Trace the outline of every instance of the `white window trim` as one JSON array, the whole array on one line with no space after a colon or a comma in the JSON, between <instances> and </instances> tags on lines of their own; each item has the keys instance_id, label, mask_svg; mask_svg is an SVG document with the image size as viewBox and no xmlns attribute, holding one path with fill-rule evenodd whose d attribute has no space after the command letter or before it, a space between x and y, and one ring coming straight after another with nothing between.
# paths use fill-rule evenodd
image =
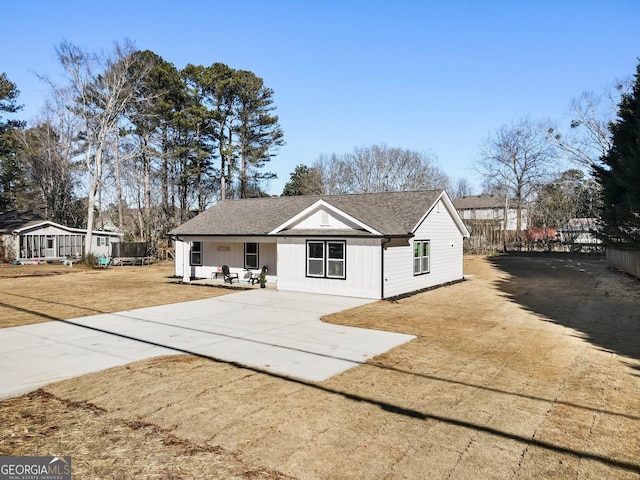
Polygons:
<instances>
[{"instance_id":1,"label":"white window trim","mask_svg":"<svg viewBox=\"0 0 640 480\"><path fill-rule=\"evenodd\" d=\"M431 251L430 240L415 240L412 251L412 255L413 259L412 264L413 272L414 276L416 276L430 273L430 257ZM422 253L424 244L428 244L428 255L424 256ZM417 258L415 254L416 249L416 245L420 245L420 249L421 255ZM420 260L420 267L419 271L416 270L415 261L419 258ZM427 266L424 270L424 262L425 258L427 261Z\"/></svg>"}]
</instances>

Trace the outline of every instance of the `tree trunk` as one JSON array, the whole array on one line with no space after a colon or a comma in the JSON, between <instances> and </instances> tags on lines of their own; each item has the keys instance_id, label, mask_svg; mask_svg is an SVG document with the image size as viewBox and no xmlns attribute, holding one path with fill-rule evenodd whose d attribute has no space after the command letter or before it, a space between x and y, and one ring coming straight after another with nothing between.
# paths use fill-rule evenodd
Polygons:
<instances>
[{"instance_id":1,"label":"tree trunk","mask_svg":"<svg viewBox=\"0 0 640 480\"><path fill-rule=\"evenodd\" d=\"M151 178L150 180L151 175L150 160L148 154L148 136L145 136L143 140L143 149L142 153L143 171L144 193L144 222L145 226L143 232L143 241L147 242L150 241L151 229Z\"/></svg>"},{"instance_id":2,"label":"tree trunk","mask_svg":"<svg viewBox=\"0 0 640 480\"><path fill-rule=\"evenodd\" d=\"M102 151L100 148L96 149L92 163L92 145L89 144L85 160L90 178L90 185L87 203L87 223L85 239L85 254L92 253L92 234L94 225L95 211L94 213L96 194L98 191L101 179L102 171Z\"/></svg>"},{"instance_id":3,"label":"tree trunk","mask_svg":"<svg viewBox=\"0 0 640 480\"><path fill-rule=\"evenodd\" d=\"M247 198L247 175L246 171L247 167L247 161L244 146L242 147L241 160L240 183L240 198Z\"/></svg>"},{"instance_id":4,"label":"tree trunk","mask_svg":"<svg viewBox=\"0 0 640 480\"><path fill-rule=\"evenodd\" d=\"M162 204L161 206L163 221L166 228L170 228L173 226L173 222L169 222L170 215L169 208L169 183L168 174L169 176L168 167L168 143L166 130L166 126L162 131L162 145L161 176L161 200Z\"/></svg>"},{"instance_id":5,"label":"tree trunk","mask_svg":"<svg viewBox=\"0 0 640 480\"><path fill-rule=\"evenodd\" d=\"M202 162L201 158L198 158L197 167L197 197L198 213L204 212L204 203L203 198L204 200L203 187Z\"/></svg>"},{"instance_id":6,"label":"tree trunk","mask_svg":"<svg viewBox=\"0 0 640 480\"><path fill-rule=\"evenodd\" d=\"M116 135L115 144L115 161L114 168L115 172L116 192L117 199L118 217L118 227L123 230L124 222L124 211L122 191L120 163L119 146L119 135Z\"/></svg>"},{"instance_id":7,"label":"tree trunk","mask_svg":"<svg viewBox=\"0 0 640 480\"><path fill-rule=\"evenodd\" d=\"M221 184L221 191L220 200L223 201L226 197L226 182L224 170L225 168L225 163L223 158L221 161L221 180L220 178Z\"/></svg>"}]
</instances>

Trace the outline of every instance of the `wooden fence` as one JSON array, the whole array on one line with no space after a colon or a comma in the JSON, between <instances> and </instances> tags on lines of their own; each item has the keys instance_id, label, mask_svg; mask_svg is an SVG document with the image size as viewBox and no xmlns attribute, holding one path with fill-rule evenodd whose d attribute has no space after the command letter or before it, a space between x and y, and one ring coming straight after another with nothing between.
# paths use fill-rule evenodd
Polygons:
<instances>
[{"instance_id":1,"label":"wooden fence","mask_svg":"<svg viewBox=\"0 0 640 480\"><path fill-rule=\"evenodd\" d=\"M624 250L619 250L608 248L607 247L606 252L607 265L611 268L621 270L635 277L640 279L640 251Z\"/></svg>"}]
</instances>

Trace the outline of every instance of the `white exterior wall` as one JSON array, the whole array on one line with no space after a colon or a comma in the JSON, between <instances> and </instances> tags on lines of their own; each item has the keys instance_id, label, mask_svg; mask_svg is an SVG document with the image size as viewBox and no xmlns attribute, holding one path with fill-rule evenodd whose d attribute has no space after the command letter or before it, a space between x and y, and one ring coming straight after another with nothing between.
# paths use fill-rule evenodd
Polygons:
<instances>
[{"instance_id":1,"label":"white exterior wall","mask_svg":"<svg viewBox=\"0 0 640 480\"><path fill-rule=\"evenodd\" d=\"M185 264L183 260L184 256L184 242L175 238L174 246L175 254L174 252L175 257L174 266L174 275L177 277L183 277L184 267Z\"/></svg>"},{"instance_id":2,"label":"white exterior wall","mask_svg":"<svg viewBox=\"0 0 640 480\"><path fill-rule=\"evenodd\" d=\"M277 255L278 259L278 290L283 290L366 298L380 298L381 293L381 278L380 239L348 238L346 240L346 279L335 279L306 277L306 239L289 237L279 239ZM344 238L326 237L328 238L315 238L312 240L345 240Z\"/></svg>"},{"instance_id":3,"label":"white exterior wall","mask_svg":"<svg viewBox=\"0 0 640 480\"><path fill-rule=\"evenodd\" d=\"M91 251L96 255L100 255L109 256L111 255L111 242L117 241L111 237L107 237L106 245L102 245L98 246L98 238L105 238L92 234L92 247Z\"/></svg>"},{"instance_id":4,"label":"white exterior wall","mask_svg":"<svg viewBox=\"0 0 640 480\"><path fill-rule=\"evenodd\" d=\"M453 281L463 279L463 237L449 212L441 201L440 205L433 209L418 228L407 246L396 246L387 248L384 253L384 297L387 298ZM426 274L413 275L413 246L414 240L430 240L430 272Z\"/></svg>"}]
</instances>

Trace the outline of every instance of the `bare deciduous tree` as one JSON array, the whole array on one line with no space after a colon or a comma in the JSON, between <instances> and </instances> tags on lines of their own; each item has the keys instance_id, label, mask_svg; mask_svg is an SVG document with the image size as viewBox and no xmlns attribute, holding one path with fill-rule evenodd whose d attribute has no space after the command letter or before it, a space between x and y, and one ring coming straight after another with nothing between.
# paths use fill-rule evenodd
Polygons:
<instances>
[{"instance_id":1,"label":"bare deciduous tree","mask_svg":"<svg viewBox=\"0 0 640 480\"><path fill-rule=\"evenodd\" d=\"M598 93L586 91L572 100L569 106L569 129L564 133L562 129L552 125L549 129L551 141L567 159L578 167L590 170L599 163L600 158L610 150L612 142L609 125L615 119L618 105L622 95L631 89L631 78L615 81Z\"/></svg>"},{"instance_id":2,"label":"bare deciduous tree","mask_svg":"<svg viewBox=\"0 0 640 480\"><path fill-rule=\"evenodd\" d=\"M80 226L82 218L79 218L78 203L74 196L76 169L67 150L70 146L67 138L62 137L57 128L53 127L50 119L39 123L34 127L21 132L22 147L19 153L20 161L28 183L30 207L35 209L44 208L44 217L53 221L71 226Z\"/></svg>"},{"instance_id":3,"label":"bare deciduous tree","mask_svg":"<svg viewBox=\"0 0 640 480\"><path fill-rule=\"evenodd\" d=\"M397 148L391 148L384 145L375 145L364 147L356 147L353 152L341 155L321 156L313 166L322 172L325 192L329 194L354 193L363 193L387 191L409 191L446 188L449 183L448 177L437 165L435 158L432 154Z\"/></svg>"},{"instance_id":4,"label":"bare deciduous tree","mask_svg":"<svg viewBox=\"0 0 640 480\"><path fill-rule=\"evenodd\" d=\"M135 86L136 80L144 77L149 72L144 69L132 69L134 48L130 42L125 42L122 46L116 43L112 52L90 53L68 42L62 42L56 49L58 60L63 67L71 95L66 105L78 118L80 123L80 133L78 149L81 149L88 182L87 197L87 222L86 245L87 251L91 251L96 199L103 182L103 175L110 136L117 131L119 121L129 105L134 99ZM135 71L135 78L130 74Z\"/></svg>"},{"instance_id":5,"label":"bare deciduous tree","mask_svg":"<svg viewBox=\"0 0 640 480\"><path fill-rule=\"evenodd\" d=\"M499 128L485 139L480 159L477 164L477 168L484 178L486 188L491 191L498 192L505 197L505 202L513 201L517 212L516 233L519 237L522 227L522 211L525 204L531 198L537 187L543 183L549 174L549 169L554 158L554 149L547 136L548 127L546 123L533 121L527 117Z\"/></svg>"},{"instance_id":6,"label":"bare deciduous tree","mask_svg":"<svg viewBox=\"0 0 640 480\"><path fill-rule=\"evenodd\" d=\"M456 199L472 195L473 193L473 189L469 181L466 177L460 177L453 182L449 188L448 193L450 193L452 199Z\"/></svg>"}]
</instances>

